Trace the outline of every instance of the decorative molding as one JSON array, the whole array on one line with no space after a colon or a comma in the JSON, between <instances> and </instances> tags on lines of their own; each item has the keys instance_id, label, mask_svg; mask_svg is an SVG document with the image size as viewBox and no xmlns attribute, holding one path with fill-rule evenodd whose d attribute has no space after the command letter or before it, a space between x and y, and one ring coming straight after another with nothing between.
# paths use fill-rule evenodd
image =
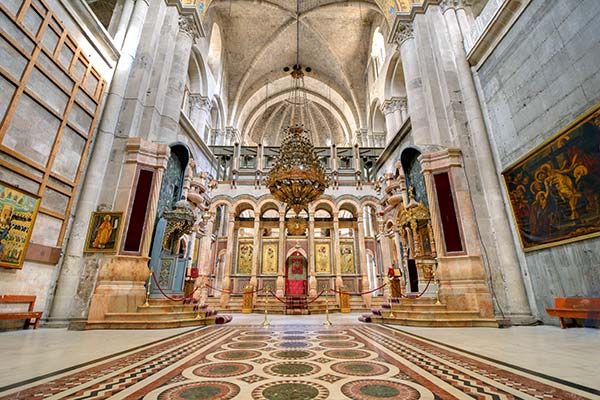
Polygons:
<instances>
[{"instance_id":1,"label":"decorative molding","mask_svg":"<svg viewBox=\"0 0 600 400\"><path fill-rule=\"evenodd\" d=\"M470 5L471 1L465 0L441 0L439 4L442 13L445 13L447 10L452 9L456 10L460 9L464 9L465 7Z\"/></svg>"},{"instance_id":2,"label":"decorative molding","mask_svg":"<svg viewBox=\"0 0 600 400\"><path fill-rule=\"evenodd\" d=\"M395 36L395 41L398 45L399 48L403 43L410 39L414 39L414 33L413 26L412 22L404 22L406 23L401 23L397 25Z\"/></svg>"},{"instance_id":3,"label":"decorative molding","mask_svg":"<svg viewBox=\"0 0 600 400\"><path fill-rule=\"evenodd\" d=\"M206 96L204 96L200 94L189 94L188 99L192 108L199 109L205 111L210 111L211 105L210 99Z\"/></svg>"},{"instance_id":4,"label":"decorative molding","mask_svg":"<svg viewBox=\"0 0 600 400\"><path fill-rule=\"evenodd\" d=\"M380 108L382 112L386 115L407 108L407 97L393 97L384 101Z\"/></svg>"},{"instance_id":5,"label":"decorative molding","mask_svg":"<svg viewBox=\"0 0 600 400\"><path fill-rule=\"evenodd\" d=\"M197 25L194 19L191 15L180 15L178 21L179 27L179 31L188 34L193 40L197 40L201 36Z\"/></svg>"}]
</instances>

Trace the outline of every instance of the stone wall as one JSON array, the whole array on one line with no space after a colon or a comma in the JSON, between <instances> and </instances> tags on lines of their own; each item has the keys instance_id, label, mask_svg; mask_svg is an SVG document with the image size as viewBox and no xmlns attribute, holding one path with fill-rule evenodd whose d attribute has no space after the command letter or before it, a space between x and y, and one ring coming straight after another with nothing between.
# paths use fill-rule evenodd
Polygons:
<instances>
[{"instance_id":1,"label":"stone wall","mask_svg":"<svg viewBox=\"0 0 600 400\"><path fill-rule=\"evenodd\" d=\"M550 1L534 0L527 8L477 72L487 115L488 130L496 159L496 165L499 173L544 142L600 101L600 2L593 0L582 1L576 0ZM524 272L531 285L529 296L537 307L537 317L547 323L558 324L557 320L548 316L544 309L553 305L553 297L576 296L600 296L600 239L590 239L584 241L526 253L519 250ZM516 247L521 248L515 235Z\"/></svg>"}]
</instances>

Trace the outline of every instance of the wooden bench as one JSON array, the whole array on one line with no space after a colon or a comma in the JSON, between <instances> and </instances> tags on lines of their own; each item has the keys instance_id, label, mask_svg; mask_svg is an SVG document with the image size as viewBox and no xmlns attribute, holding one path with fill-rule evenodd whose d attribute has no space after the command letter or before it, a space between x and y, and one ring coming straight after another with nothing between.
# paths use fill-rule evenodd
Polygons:
<instances>
[{"instance_id":1,"label":"wooden bench","mask_svg":"<svg viewBox=\"0 0 600 400\"><path fill-rule=\"evenodd\" d=\"M591 320L596 320L600 321L600 298L555 298L555 307L546 309L548 314L559 318L560 325L563 329L567 327L565 323L564 318Z\"/></svg>"},{"instance_id":2,"label":"wooden bench","mask_svg":"<svg viewBox=\"0 0 600 400\"><path fill-rule=\"evenodd\" d=\"M34 319L34 329L38 328L40 320L42 316L42 312L33 312L36 296L18 295L0 295L0 303L29 303L28 311L16 312L5 312L7 313L0 312L0 320L19 320L24 319L25 323L24 328L27 329L31 323L31 320Z\"/></svg>"}]
</instances>

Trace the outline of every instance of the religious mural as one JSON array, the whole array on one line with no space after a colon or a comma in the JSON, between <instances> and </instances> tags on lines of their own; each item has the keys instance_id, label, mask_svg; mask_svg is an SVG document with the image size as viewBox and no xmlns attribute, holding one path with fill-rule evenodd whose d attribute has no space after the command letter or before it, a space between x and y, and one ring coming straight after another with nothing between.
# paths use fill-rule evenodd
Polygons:
<instances>
[{"instance_id":1,"label":"religious mural","mask_svg":"<svg viewBox=\"0 0 600 400\"><path fill-rule=\"evenodd\" d=\"M253 241L246 241L240 240L238 246L238 253L237 274L250 274L252 271L253 246Z\"/></svg>"},{"instance_id":2,"label":"religious mural","mask_svg":"<svg viewBox=\"0 0 600 400\"><path fill-rule=\"evenodd\" d=\"M85 245L84 252L96 252L115 253L118 248L118 244L120 237L122 213L118 212L93 212L91 216Z\"/></svg>"},{"instance_id":3,"label":"religious mural","mask_svg":"<svg viewBox=\"0 0 600 400\"><path fill-rule=\"evenodd\" d=\"M22 268L26 250L32 232L40 201L39 197L28 193L4 183L0 182L0 266L8 268Z\"/></svg>"},{"instance_id":4,"label":"religious mural","mask_svg":"<svg viewBox=\"0 0 600 400\"><path fill-rule=\"evenodd\" d=\"M263 244L262 251L262 275L270 275L277 274L278 270L278 242L267 242Z\"/></svg>"},{"instance_id":5,"label":"religious mural","mask_svg":"<svg viewBox=\"0 0 600 400\"><path fill-rule=\"evenodd\" d=\"M524 251L532 250L600 235L600 106L593 111L588 114L531 153L523 160L508 169L503 173Z\"/></svg>"},{"instance_id":6,"label":"religious mural","mask_svg":"<svg viewBox=\"0 0 600 400\"><path fill-rule=\"evenodd\" d=\"M340 243L341 267L341 274L352 274L356 272L354 260L354 244L351 242Z\"/></svg>"},{"instance_id":7,"label":"religious mural","mask_svg":"<svg viewBox=\"0 0 600 400\"><path fill-rule=\"evenodd\" d=\"M331 273L330 254L330 243L315 243L315 272L324 274Z\"/></svg>"}]
</instances>

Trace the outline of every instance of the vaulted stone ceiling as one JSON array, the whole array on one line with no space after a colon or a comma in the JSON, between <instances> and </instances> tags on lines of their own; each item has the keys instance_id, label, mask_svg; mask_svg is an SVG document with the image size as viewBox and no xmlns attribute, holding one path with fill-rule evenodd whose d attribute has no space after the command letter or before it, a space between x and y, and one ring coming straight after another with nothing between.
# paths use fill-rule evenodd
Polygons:
<instances>
[{"instance_id":1,"label":"vaulted stone ceiling","mask_svg":"<svg viewBox=\"0 0 600 400\"><path fill-rule=\"evenodd\" d=\"M265 135L276 135L285 115L289 115L289 107L283 105L290 85L290 77L282 69L296 63L296 0L255 1L233 0L216 0L211 3L206 20L211 27L214 22L220 27L223 47L223 61L226 76L224 83L229 113L228 125L239 129L246 143L253 144L256 140L266 140L272 145L282 139L270 137L265 139ZM370 55L371 36L376 26L385 26L386 22L380 9L373 1L299 0L300 40L300 63L313 69L307 76L306 92L311 104L306 114L311 115L311 120L327 125L316 134L326 136L317 140L324 145L328 139L333 143L340 144L350 143L353 132L357 129L365 126L367 105L366 68ZM262 115L266 111L279 115Z\"/></svg>"}]
</instances>

